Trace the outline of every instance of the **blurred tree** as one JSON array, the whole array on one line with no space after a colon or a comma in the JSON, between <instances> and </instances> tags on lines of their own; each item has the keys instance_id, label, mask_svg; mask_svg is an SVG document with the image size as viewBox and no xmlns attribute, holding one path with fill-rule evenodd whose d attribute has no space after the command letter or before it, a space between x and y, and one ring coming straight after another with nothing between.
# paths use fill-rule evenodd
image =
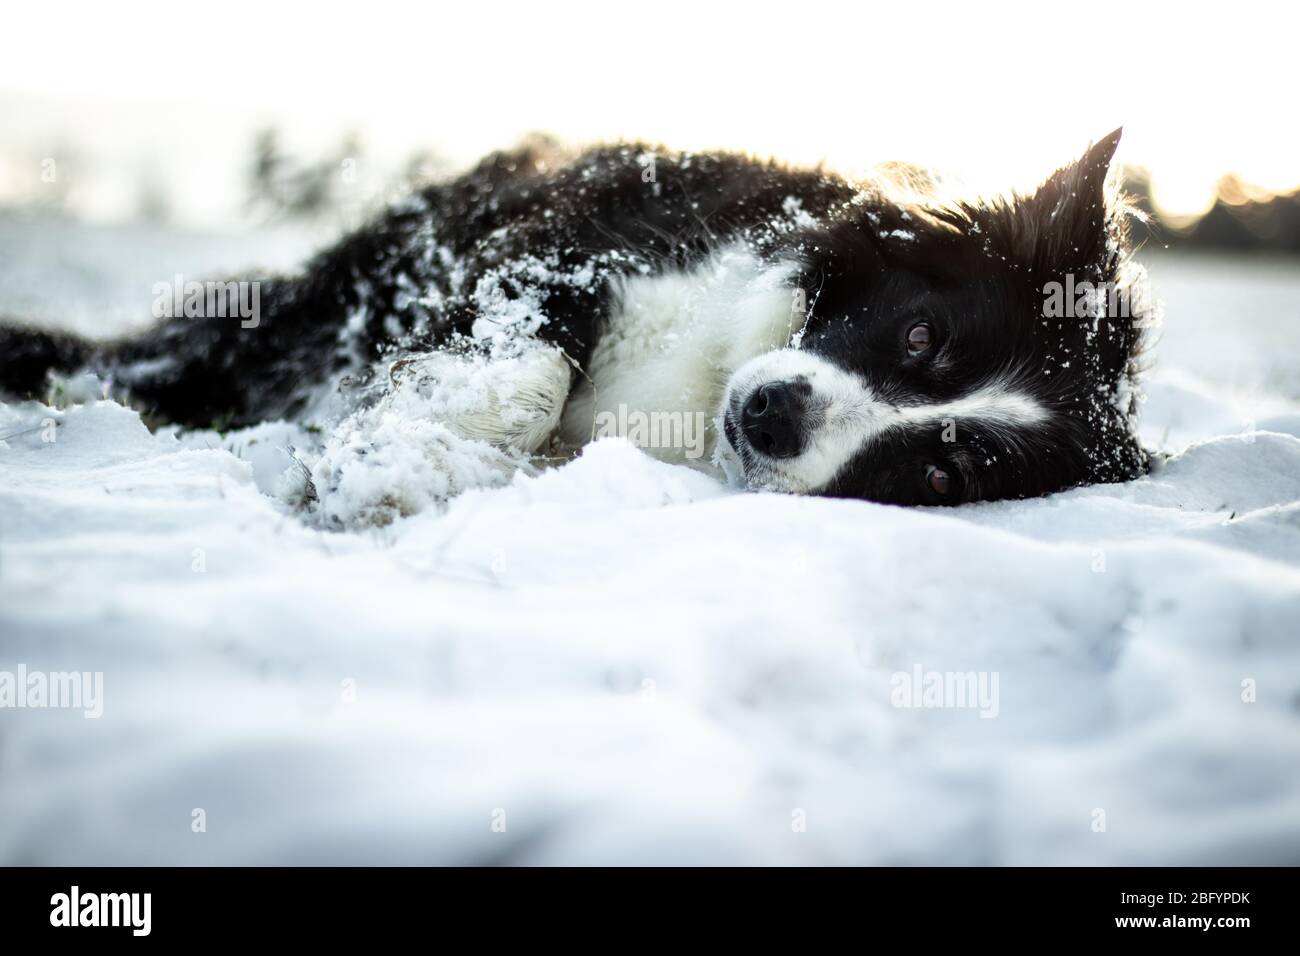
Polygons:
<instances>
[{"instance_id":1,"label":"blurred tree","mask_svg":"<svg viewBox=\"0 0 1300 956\"><path fill-rule=\"evenodd\" d=\"M1205 214L1189 222L1174 220L1162 213L1152 199L1152 179L1147 170L1139 167L1125 167L1122 180L1124 191L1134 206L1147 219L1130 223L1134 237L1140 244L1144 241L1161 247L1184 248L1202 247L1223 250L1300 252L1300 191L1278 194L1245 183L1235 175L1225 176L1219 181L1215 203Z\"/></svg>"},{"instance_id":2,"label":"blurred tree","mask_svg":"<svg viewBox=\"0 0 1300 956\"><path fill-rule=\"evenodd\" d=\"M1186 231L1189 243L1219 248L1300 252L1300 190L1289 194L1271 195L1243 183L1237 176L1229 175L1220 180L1215 202L1211 209Z\"/></svg>"},{"instance_id":3,"label":"blurred tree","mask_svg":"<svg viewBox=\"0 0 1300 956\"><path fill-rule=\"evenodd\" d=\"M280 212L282 207L282 184L287 161L281 149L277 129L264 127L255 134L253 145L253 156L247 176L248 194L246 205L250 210L274 214Z\"/></svg>"},{"instance_id":4,"label":"blurred tree","mask_svg":"<svg viewBox=\"0 0 1300 956\"><path fill-rule=\"evenodd\" d=\"M278 130L266 127L256 134L252 148L252 158L248 168L246 209L275 218L312 219L340 209L344 204L357 198L356 188L363 148L360 136L355 132L347 134L330 156L313 163L304 162L285 153L281 146Z\"/></svg>"}]
</instances>

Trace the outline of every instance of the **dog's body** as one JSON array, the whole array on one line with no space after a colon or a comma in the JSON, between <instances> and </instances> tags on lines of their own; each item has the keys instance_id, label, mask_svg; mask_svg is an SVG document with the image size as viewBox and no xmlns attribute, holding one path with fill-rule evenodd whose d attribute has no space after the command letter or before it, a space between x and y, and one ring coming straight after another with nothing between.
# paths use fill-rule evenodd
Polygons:
<instances>
[{"instance_id":1,"label":"dog's body","mask_svg":"<svg viewBox=\"0 0 1300 956\"><path fill-rule=\"evenodd\" d=\"M315 258L300 277L262 280L256 328L232 318L177 318L139 339L100 346L31 330L0 329L0 384L17 391L39 391L48 371L88 367L107 375L161 418L187 425L242 424L301 414L321 388L378 369L389 376L412 355L489 352L521 378L496 389L490 410L472 410L456 420L470 436L530 454L589 441L597 420L631 415L702 416L709 460L735 467L752 486L907 503L945 503L1042 494L1088 482L1128 479L1145 469L1146 457L1133 436L1133 377L1143 315L1114 316L1092 296L1084 318L1047 318L1043 290L1054 281L1131 289L1122 212L1103 192L1116 133L1027 198L972 206L903 202L820 171L793 170L731 154L686 155L629 146L595 149L565 162L538 146L491 157L458 180L428 187ZM648 449L673 461L688 457L679 442ZM531 343L543 348L542 359L519 360Z\"/></svg>"}]
</instances>

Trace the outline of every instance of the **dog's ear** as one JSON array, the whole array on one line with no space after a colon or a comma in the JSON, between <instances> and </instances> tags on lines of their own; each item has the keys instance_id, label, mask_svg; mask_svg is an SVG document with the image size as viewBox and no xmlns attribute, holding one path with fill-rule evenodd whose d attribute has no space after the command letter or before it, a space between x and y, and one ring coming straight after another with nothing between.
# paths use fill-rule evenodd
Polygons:
<instances>
[{"instance_id":1,"label":"dog's ear","mask_svg":"<svg viewBox=\"0 0 1300 956\"><path fill-rule=\"evenodd\" d=\"M1114 131L1090 147L1079 160L1058 170L1031 196L1019 204L1014 249L1017 260L1038 274L1053 274L1084 270L1103 260L1107 217L1106 177L1123 129Z\"/></svg>"}]
</instances>

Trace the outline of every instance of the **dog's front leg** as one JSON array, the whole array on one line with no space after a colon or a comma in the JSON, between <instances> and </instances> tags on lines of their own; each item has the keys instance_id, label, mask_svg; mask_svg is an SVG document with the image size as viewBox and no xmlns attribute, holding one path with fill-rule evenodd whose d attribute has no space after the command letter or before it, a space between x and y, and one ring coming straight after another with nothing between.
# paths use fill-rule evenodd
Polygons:
<instances>
[{"instance_id":1,"label":"dog's front leg","mask_svg":"<svg viewBox=\"0 0 1300 956\"><path fill-rule=\"evenodd\" d=\"M539 344L504 359L439 351L409 355L378 370L381 386L376 400L348 415L332 429L313 465L291 469L282 479L281 497L306 511L322 525L337 528L375 526L439 506L466 490L504 485L520 470L532 470L534 456L547 451L559 424L573 374L567 357L560 350Z\"/></svg>"}]
</instances>

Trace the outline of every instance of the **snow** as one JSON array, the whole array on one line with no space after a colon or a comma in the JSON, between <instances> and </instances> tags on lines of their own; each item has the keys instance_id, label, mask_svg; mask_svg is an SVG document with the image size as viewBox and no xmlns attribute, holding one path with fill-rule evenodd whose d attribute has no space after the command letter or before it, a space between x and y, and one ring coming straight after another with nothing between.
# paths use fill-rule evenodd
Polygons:
<instances>
[{"instance_id":1,"label":"snow","mask_svg":"<svg viewBox=\"0 0 1300 956\"><path fill-rule=\"evenodd\" d=\"M1300 358L1299 279L1288 266L1153 255L1146 261L1167 306L1158 364L1145 383L1144 438L1171 455L1149 478L1023 502L930 510L733 491L693 469L656 462L621 439L602 439L563 467L504 475L496 486L359 531L334 532L300 516L278 483L314 435L281 422L229 434L149 432L134 412L85 392L63 411L27 403L0 408L0 672L103 672L103 716L87 720L78 709L0 709L0 864L241 863L1293 863L1300 859ZM986 693L948 707L965 674ZM950 693L928 699L932 677Z\"/></svg>"}]
</instances>

